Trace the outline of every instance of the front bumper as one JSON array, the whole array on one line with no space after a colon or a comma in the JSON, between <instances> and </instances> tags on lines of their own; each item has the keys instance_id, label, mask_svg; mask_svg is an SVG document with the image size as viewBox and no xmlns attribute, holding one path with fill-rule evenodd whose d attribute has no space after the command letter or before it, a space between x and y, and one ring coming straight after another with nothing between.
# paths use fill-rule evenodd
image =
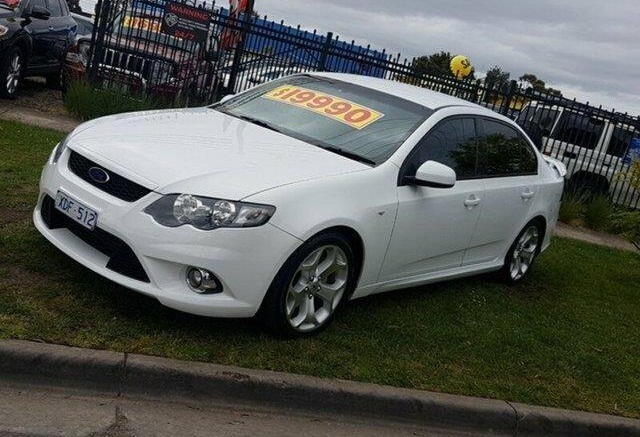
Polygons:
<instances>
[{"instance_id":1,"label":"front bumper","mask_svg":"<svg viewBox=\"0 0 640 437\"><path fill-rule=\"evenodd\" d=\"M39 200L33 215L34 224L41 234L70 257L97 273L125 287L155 298L165 306L197 315L216 317L251 317L255 315L276 273L291 253L301 244L300 240L269 224L257 228L235 229L217 229L213 231L200 231L188 226L169 228L161 226L142 210L162 196L154 192L131 204L114 197L89 184L71 172L67 166L69 151L63 153L57 165L48 162L42 173ZM138 259L148 278L148 282L126 276L107 267L110 258L67 228L50 228L43 219L42 210L43 200L48 196L54 198L59 189L98 212L97 228L127 244ZM223 292L219 294L199 295L190 290L186 283L185 276L188 265L211 270L222 282Z\"/></svg>"}]
</instances>

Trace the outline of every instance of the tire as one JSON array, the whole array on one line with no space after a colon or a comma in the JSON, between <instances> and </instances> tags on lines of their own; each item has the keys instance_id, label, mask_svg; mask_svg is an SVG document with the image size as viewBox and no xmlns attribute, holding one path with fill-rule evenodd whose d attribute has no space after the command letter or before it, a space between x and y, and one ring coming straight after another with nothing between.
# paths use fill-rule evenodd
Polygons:
<instances>
[{"instance_id":1,"label":"tire","mask_svg":"<svg viewBox=\"0 0 640 437\"><path fill-rule=\"evenodd\" d=\"M10 47L1 61L0 68L0 97L10 99L15 99L17 96L18 90L22 80L26 60L22 50L18 47Z\"/></svg>"},{"instance_id":2,"label":"tire","mask_svg":"<svg viewBox=\"0 0 640 437\"><path fill-rule=\"evenodd\" d=\"M62 78L63 71L61 67L60 70L55 73L50 74L45 76L46 82L46 87L50 89L57 90L63 90L63 76Z\"/></svg>"},{"instance_id":3,"label":"tire","mask_svg":"<svg viewBox=\"0 0 640 437\"><path fill-rule=\"evenodd\" d=\"M607 195L609 191L609 187L608 183L594 176L593 178L583 176L581 177L576 177L571 179L568 184L568 191L572 192L586 200L592 199L595 197Z\"/></svg>"},{"instance_id":4,"label":"tire","mask_svg":"<svg viewBox=\"0 0 640 437\"><path fill-rule=\"evenodd\" d=\"M500 278L508 284L515 284L519 283L524 279L531 269L540 251L544 236L544 230L539 221L535 220L528 223L518 235L513 243L510 247L503 266L499 273Z\"/></svg>"},{"instance_id":5,"label":"tire","mask_svg":"<svg viewBox=\"0 0 640 437\"><path fill-rule=\"evenodd\" d=\"M260 316L267 327L277 336L286 338L307 337L315 335L327 328L337 313L348 299L355 288L358 262L348 239L338 232L326 232L312 238L295 251L282 267L271 285L263 303ZM323 277L323 271L335 271Z\"/></svg>"}]
</instances>

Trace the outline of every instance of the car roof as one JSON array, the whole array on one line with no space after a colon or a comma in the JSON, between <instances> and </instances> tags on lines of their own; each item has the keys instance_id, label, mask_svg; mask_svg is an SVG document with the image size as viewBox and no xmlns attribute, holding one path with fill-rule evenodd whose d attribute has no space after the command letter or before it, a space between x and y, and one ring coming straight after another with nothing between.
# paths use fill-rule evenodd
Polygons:
<instances>
[{"instance_id":1,"label":"car roof","mask_svg":"<svg viewBox=\"0 0 640 437\"><path fill-rule=\"evenodd\" d=\"M350 83L379 91L402 98L433 110L437 110L444 107L455 106L459 106L468 107L485 111L487 115L496 116L495 112L481 106L459 98L420 87L400 82L377 78L350 74L336 73L314 72L306 74L314 76L330 78Z\"/></svg>"}]
</instances>

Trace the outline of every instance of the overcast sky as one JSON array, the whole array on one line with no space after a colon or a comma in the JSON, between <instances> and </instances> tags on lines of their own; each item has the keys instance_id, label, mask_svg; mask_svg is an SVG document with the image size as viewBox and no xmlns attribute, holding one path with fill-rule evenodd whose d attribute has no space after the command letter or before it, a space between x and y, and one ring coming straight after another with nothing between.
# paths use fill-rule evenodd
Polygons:
<instances>
[{"instance_id":1,"label":"overcast sky","mask_svg":"<svg viewBox=\"0 0 640 437\"><path fill-rule=\"evenodd\" d=\"M330 30L344 38L412 57L442 50L469 56L477 72L484 72L495 64L509 71L515 79L524 73L533 73L553 87L562 90L565 96L640 115L640 0L540 0L524 2L519 0L256 0L256 9L262 14L310 29L316 28L323 33Z\"/></svg>"}]
</instances>

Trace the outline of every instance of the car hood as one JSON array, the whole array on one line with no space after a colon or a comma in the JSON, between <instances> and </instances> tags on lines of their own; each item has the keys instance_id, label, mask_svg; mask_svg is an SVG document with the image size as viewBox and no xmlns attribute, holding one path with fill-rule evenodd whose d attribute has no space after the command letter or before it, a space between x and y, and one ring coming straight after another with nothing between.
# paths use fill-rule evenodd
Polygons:
<instances>
[{"instance_id":1,"label":"car hood","mask_svg":"<svg viewBox=\"0 0 640 437\"><path fill-rule=\"evenodd\" d=\"M369 169L368 166L290 137L208 108L155 111L106 117L83 124L72 133L68 142L70 148L103 166L137 183L163 194L188 192L192 194L238 200L269 189L298 182Z\"/></svg>"}]
</instances>

